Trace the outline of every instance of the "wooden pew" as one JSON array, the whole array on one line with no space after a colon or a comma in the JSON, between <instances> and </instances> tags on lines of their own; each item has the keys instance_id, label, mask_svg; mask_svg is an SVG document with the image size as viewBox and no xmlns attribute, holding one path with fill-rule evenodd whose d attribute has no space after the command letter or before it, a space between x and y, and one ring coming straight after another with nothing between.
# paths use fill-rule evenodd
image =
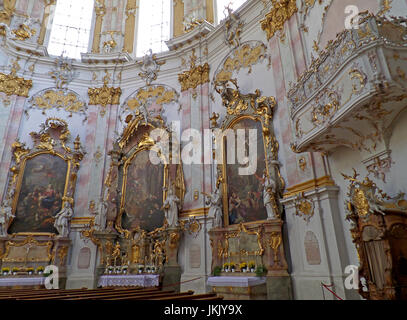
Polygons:
<instances>
[{"instance_id":1,"label":"wooden pew","mask_svg":"<svg viewBox=\"0 0 407 320\"><path fill-rule=\"evenodd\" d=\"M216 297L216 294L214 293L211 293L207 294L203 294L184 296L165 297L164 298L160 297L155 298L154 296L151 300L198 300L201 298L205 298Z\"/></svg>"},{"instance_id":2,"label":"wooden pew","mask_svg":"<svg viewBox=\"0 0 407 320\"><path fill-rule=\"evenodd\" d=\"M0 300L23 300L26 298L40 298L42 297L50 299L57 298L63 296L83 296L95 294L104 294L118 292L122 290L138 292L145 288L120 289L116 289L110 288L108 289L95 289L85 290L81 289L71 290L50 290L35 292L37 291L26 292L18 294L9 293L4 296L0 296ZM154 288L153 290L158 290L158 288Z\"/></svg>"},{"instance_id":3,"label":"wooden pew","mask_svg":"<svg viewBox=\"0 0 407 320\"><path fill-rule=\"evenodd\" d=\"M80 299L92 299L93 297L104 296L115 296L115 295L119 296L123 294L143 294L150 293L159 292L158 288L153 288L149 289L135 289L115 290L103 291L97 292L99 291L87 292L77 292L71 293L69 292L57 294L43 295L39 295L32 297L18 297L18 300L40 300L44 299L53 300L57 300Z\"/></svg>"},{"instance_id":4,"label":"wooden pew","mask_svg":"<svg viewBox=\"0 0 407 320\"><path fill-rule=\"evenodd\" d=\"M189 291L187 292L180 293L170 292L163 292L152 295L131 295L119 297L101 298L104 300L118 301L119 300L152 300L156 298L162 298L164 299L168 297L188 296L193 295L193 291Z\"/></svg>"},{"instance_id":5,"label":"wooden pew","mask_svg":"<svg viewBox=\"0 0 407 320\"><path fill-rule=\"evenodd\" d=\"M53 300L70 300L74 301L85 300L162 300L195 300L212 301L223 300L223 297L218 297L215 293L211 293L194 295L194 291L191 291L176 293L172 290L163 291L158 287L143 288L137 287L104 287L106 288L89 289L85 288L79 289L62 289L56 290L38 289L32 290L26 289L4 290L0 290L0 300L25 300L30 301Z\"/></svg>"}]
</instances>

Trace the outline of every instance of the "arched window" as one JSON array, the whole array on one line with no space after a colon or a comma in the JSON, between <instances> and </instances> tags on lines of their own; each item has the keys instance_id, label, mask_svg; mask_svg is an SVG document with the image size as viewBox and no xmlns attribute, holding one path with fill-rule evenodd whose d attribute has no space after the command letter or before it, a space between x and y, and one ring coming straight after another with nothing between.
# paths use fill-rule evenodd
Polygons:
<instances>
[{"instance_id":1,"label":"arched window","mask_svg":"<svg viewBox=\"0 0 407 320\"><path fill-rule=\"evenodd\" d=\"M48 46L48 54L58 56L62 54L70 58L81 59L80 53L87 52L88 50L91 26L94 4L94 0L58 0L57 3L53 20L49 43Z\"/></svg>"},{"instance_id":2,"label":"arched window","mask_svg":"<svg viewBox=\"0 0 407 320\"><path fill-rule=\"evenodd\" d=\"M171 0L140 0L139 11L138 33L136 46L137 56L144 56L149 49L156 53L168 50L168 48L165 43L170 38L171 26L170 19L171 21Z\"/></svg>"},{"instance_id":3,"label":"arched window","mask_svg":"<svg viewBox=\"0 0 407 320\"><path fill-rule=\"evenodd\" d=\"M236 11L241 5L247 1L248 0L216 0L217 19L217 23L219 24L221 20L225 19L227 12L226 10L225 12L225 7L226 7L230 4L233 11Z\"/></svg>"}]
</instances>

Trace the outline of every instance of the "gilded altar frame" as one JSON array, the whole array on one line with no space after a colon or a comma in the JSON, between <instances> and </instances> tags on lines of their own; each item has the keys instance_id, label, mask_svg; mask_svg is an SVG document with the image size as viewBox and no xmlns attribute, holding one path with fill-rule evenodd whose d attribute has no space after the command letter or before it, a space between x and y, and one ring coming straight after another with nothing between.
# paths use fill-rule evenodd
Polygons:
<instances>
[{"instance_id":1,"label":"gilded altar frame","mask_svg":"<svg viewBox=\"0 0 407 320\"><path fill-rule=\"evenodd\" d=\"M223 254L225 258L236 256L246 255L259 256L263 256L265 250L262 243L262 235L263 231L261 225L252 231L248 230L244 224L240 223L237 230L228 232L225 235L225 245ZM249 235L255 235L257 238L258 250L254 251L247 251L243 249L239 252L229 252L229 239L241 237L240 236L242 232L243 232Z\"/></svg>"},{"instance_id":2,"label":"gilded altar frame","mask_svg":"<svg viewBox=\"0 0 407 320\"><path fill-rule=\"evenodd\" d=\"M134 230L127 230L122 228L122 218L126 201L126 189L128 169L132 162L140 152L152 150L157 152L157 155L161 158L164 169L162 187L165 188L163 192L163 203L166 199L167 193L170 183L174 185L176 195L180 199L182 207L185 191L185 185L181 158L179 153L179 164L172 164L172 152L169 152L169 156L166 156L150 136L150 132L155 129L160 129L165 131L168 135L170 148L179 141L174 141L175 137L171 134L171 130L167 128L161 116L151 117L146 118L141 114L136 112L127 116L127 125L123 130L123 132L114 145L111 155L116 159L111 162L109 173L105 181L107 196L105 200L109 202L109 199L115 198L117 193L116 189L121 192L118 208L117 216L108 218L114 220L115 229L127 239L128 239ZM165 221L163 226L150 232L149 235L154 235L166 228ZM122 177L120 182L119 176ZM171 167L176 165L176 168ZM113 178L114 175L118 176Z\"/></svg>"},{"instance_id":3,"label":"gilded altar frame","mask_svg":"<svg viewBox=\"0 0 407 320\"><path fill-rule=\"evenodd\" d=\"M7 191L4 199L11 206L13 215L15 215L20 195L27 162L41 155L50 155L61 159L66 162L67 168L62 198L62 207L68 201L73 205L78 170L80 166L80 161L84 158L84 153L82 149L79 136L74 140L73 147L66 146L70 137L70 133L67 122L58 118L48 118L40 131L29 133L33 141L34 145L31 149L17 139L12 145L13 159L13 163L10 169L12 174L9 180ZM54 237L55 233L39 232L20 232L12 234L15 236L45 236ZM7 230L12 225L14 218L10 220Z\"/></svg>"},{"instance_id":4,"label":"gilded altar frame","mask_svg":"<svg viewBox=\"0 0 407 320\"><path fill-rule=\"evenodd\" d=\"M227 226L229 225L229 196L228 191L229 187L227 173L227 152L226 150L227 136L223 135L222 138L223 139L222 144L222 175L223 181L222 185L223 191L222 189L223 199L223 207L224 225ZM223 130L223 132L230 129L233 129L235 125L243 120L250 120L261 123L263 128L261 117L248 114L249 115L244 115L233 117L230 122ZM268 176L270 174L269 167L267 159L268 159L268 151L266 147L266 142L264 132L264 127L262 132L263 141L263 145L265 156L265 168Z\"/></svg>"},{"instance_id":5,"label":"gilded altar frame","mask_svg":"<svg viewBox=\"0 0 407 320\"><path fill-rule=\"evenodd\" d=\"M116 229L120 232L130 232L133 230L124 230L122 227L122 216L125 210L126 196L127 183L128 173L128 167L132 164L133 160L137 157L138 154L144 151L149 151L153 150L154 145L146 146L139 148L137 146L136 150L132 150L131 155L128 159L125 160L123 167L123 176L121 188L121 192L120 207L118 215L116 222ZM158 156L164 161L163 168L164 171L163 176L163 181L162 185L164 189L163 194L163 200L162 198L163 204L166 199L167 195L168 181L168 177L169 173L168 172L169 168L165 158L161 155ZM154 232L158 230L157 229L152 231ZM163 227L157 228L159 229Z\"/></svg>"},{"instance_id":6,"label":"gilded altar frame","mask_svg":"<svg viewBox=\"0 0 407 320\"><path fill-rule=\"evenodd\" d=\"M220 128L222 133L221 150L221 164L218 164L218 181L222 183L224 225L229 227L229 204L227 168L227 158L226 147L227 138L226 131L234 128L236 124L243 120L248 119L257 122L261 124L265 160L265 169L268 176L272 176L276 182L277 186L274 196L274 209L276 216L281 217L282 207L279 200L282 196L285 184L280 172L278 157L279 144L275 136L272 121L274 113L274 109L277 105L275 97L270 97L262 96L260 90L255 90L255 93L243 94L241 93L236 79L227 79L225 80L214 80L215 90L221 95L223 105L227 110L226 116Z\"/></svg>"}]
</instances>

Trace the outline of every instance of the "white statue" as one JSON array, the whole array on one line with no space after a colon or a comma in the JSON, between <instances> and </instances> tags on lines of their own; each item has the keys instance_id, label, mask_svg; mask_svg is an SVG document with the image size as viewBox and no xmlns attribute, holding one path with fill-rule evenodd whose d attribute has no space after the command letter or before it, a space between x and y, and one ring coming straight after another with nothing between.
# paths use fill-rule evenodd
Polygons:
<instances>
[{"instance_id":1,"label":"white statue","mask_svg":"<svg viewBox=\"0 0 407 320\"><path fill-rule=\"evenodd\" d=\"M0 208L0 236L7 236L7 230L10 219L15 217L12 213L12 209L9 204L5 201L3 201L3 203L1 207Z\"/></svg>"},{"instance_id":2,"label":"white statue","mask_svg":"<svg viewBox=\"0 0 407 320\"><path fill-rule=\"evenodd\" d=\"M215 228L221 228L223 223L222 222L222 198L219 186L217 186L211 195L207 195L208 199L207 199L205 204L210 205L209 214L210 217L214 217L214 221L213 226Z\"/></svg>"},{"instance_id":3,"label":"white statue","mask_svg":"<svg viewBox=\"0 0 407 320\"><path fill-rule=\"evenodd\" d=\"M276 182L265 173L263 175L264 184L263 185L263 196L264 206L266 207L267 215L267 220L271 220L279 218L275 215L275 214L273 206L275 203L274 193L276 192Z\"/></svg>"},{"instance_id":4,"label":"white statue","mask_svg":"<svg viewBox=\"0 0 407 320\"><path fill-rule=\"evenodd\" d=\"M163 206L165 213L165 217L170 227L174 227L178 226L178 214L180 201L178 197L174 194L173 188L169 188L168 194Z\"/></svg>"},{"instance_id":5,"label":"white statue","mask_svg":"<svg viewBox=\"0 0 407 320\"><path fill-rule=\"evenodd\" d=\"M97 206L94 211L94 215L95 213L96 215L94 222L95 229L98 231L102 231L105 230L106 226L107 210L107 205L105 201L101 198L97 205Z\"/></svg>"},{"instance_id":6,"label":"white statue","mask_svg":"<svg viewBox=\"0 0 407 320\"><path fill-rule=\"evenodd\" d=\"M69 222L73 215L73 211L71 205L69 201L65 201L63 207L60 212L59 211L55 217L55 221L54 226L57 230L60 236L63 237L68 237L69 233Z\"/></svg>"}]
</instances>

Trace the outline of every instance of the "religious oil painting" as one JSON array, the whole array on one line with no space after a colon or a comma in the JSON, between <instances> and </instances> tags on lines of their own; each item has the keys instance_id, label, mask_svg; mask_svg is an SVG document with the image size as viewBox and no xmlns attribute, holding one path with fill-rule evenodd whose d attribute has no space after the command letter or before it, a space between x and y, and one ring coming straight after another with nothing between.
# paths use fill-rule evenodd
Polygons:
<instances>
[{"instance_id":1,"label":"religious oil painting","mask_svg":"<svg viewBox=\"0 0 407 320\"><path fill-rule=\"evenodd\" d=\"M150 232L163 226L164 222L164 212L162 208L163 204L163 190L165 169L163 164L156 165L151 162L149 156L150 150L144 150L137 153L133 159L125 172L126 177L125 186L124 211L122 215L122 228L129 230L133 230L139 227L143 230Z\"/></svg>"},{"instance_id":2,"label":"religious oil painting","mask_svg":"<svg viewBox=\"0 0 407 320\"><path fill-rule=\"evenodd\" d=\"M249 130L257 130L257 139L253 142L257 144L257 168L255 173L250 175L243 175L239 174L239 168L244 167L236 159L236 164L226 164L227 192L227 207L228 221L229 225L264 220L267 218L267 212L263 200L263 173L265 169L265 155L264 146L261 123L252 119L244 118L238 122L232 127L235 131L236 143L237 147L243 143L245 144L245 155L248 156L249 148ZM238 129L245 129L245 141L240 141L236 133ZM227 144L225 150L228 151Z\"/></svg>"},{"instance_id":3,"label":"religious oil painting","mask_svg":"<svg viewBox=\"0 0 407 320\"><path fill-rule=\"evenodd\" d=\"M68 170L68 166L67 162L58 156L47 154L40 154L26 161L15 209L15 217L9 229L9 233L33 232L58 233L54 227L55 215L61 210L66 183L66 178Z\"/></svg>"}]
</instances>

